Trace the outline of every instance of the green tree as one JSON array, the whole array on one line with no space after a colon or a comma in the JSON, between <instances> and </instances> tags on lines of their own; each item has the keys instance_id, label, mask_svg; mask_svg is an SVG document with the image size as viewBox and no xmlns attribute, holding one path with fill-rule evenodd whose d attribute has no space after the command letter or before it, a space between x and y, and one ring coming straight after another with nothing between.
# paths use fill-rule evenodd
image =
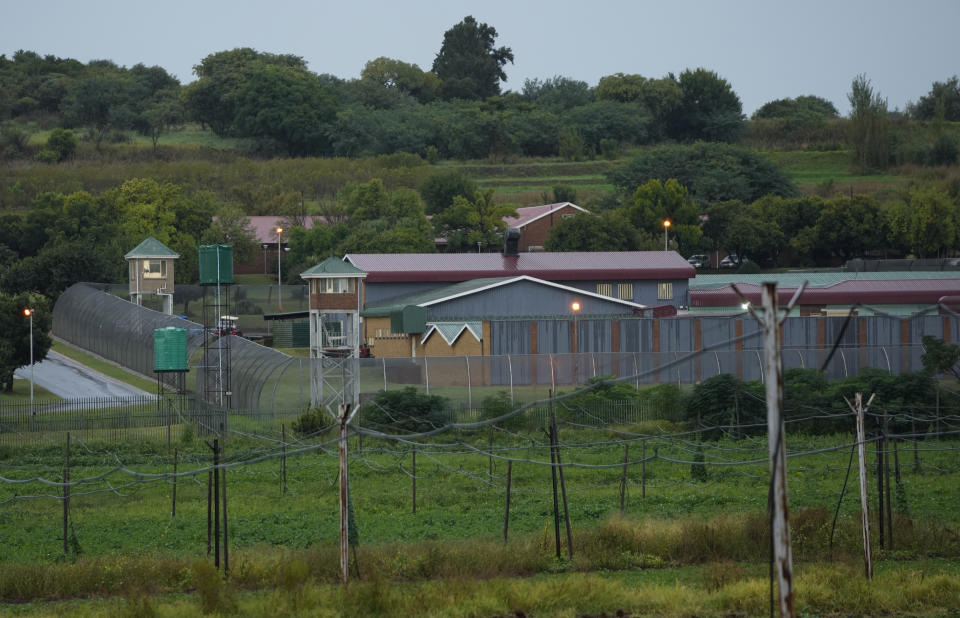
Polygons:
<instances>
[{"instance_id":1,"label":"green tree","mask_svg":"<svg viewBox=\"0 0 960 618\"><path fill-rule=\"evenodd\" d=\"M452 205L455 197L459 196L464 198L471 199L476 195L478 189L475 182L457 170L437 172L426 179L420 188L420 194L426 205L426 214L438 214Z\"/></svg>"},{"instance_id":2,"label":"green tree","mask_svg":"<svg viewBox=\"0 0 960 618\"><path fill-rule=\"evenodd\" d=\"M205 245L216 244L228 244L233 246L234 261L240 263L252 261L260 249L260 245L246 215L238 206L227 204L222 206L216 218L201 236L201 244Z\"/></svg>"},{"instance_id":3,"label":"green tree","mask_svg":"<svg viewBox=\"0 0 960 618\"><path fill-rule=\"evenodd\" d=\"M525 80L522 90L523 97L541 108L545 108L560 112L593 102L595 94L586 82L562 76L556 76L545 80L533 79Z\"/></svg>"},{"instance_id":4,"label":"green tree","mask_svg":"<svg viewBox=\"0 0 960 618\"><path fill-rule=\"evenodd\" d=\"M434 224L439 234L447 239L447 250L451 252L464 252L479 247L488 249L501 246L506 224L503 217L516 216L516 209L512 206L499 204L494 201L494 190L490 189L484 192L477 192L472 200L459 196L454 197L453 204L434 218Z\"/></svg>"},{"instance_id":5,"label":"green tree","mask_svg":"<svg viewBox=\"0 0 960 618\"><path fill-rule=\"evenodd\" d=\"M68 129L56 128L51 133L44 148L38 153L37 158L41 160L51 160L57 162L61 162L71 157L76 150L78 143L77 137L73 131Z\"/></svg>"},{"instance_id":6,"label":"green tree","mask_svg":"<svg viewBox=\"0 0 960 618\"><path fill-rule=\"evenodd\" d=\"M960 360L960 346L947 343L942 339L926 335L922 339L924 350L921 360L925 371L930 375L949 374L960 381L960 368L958 364Z\"/></svg>"},{"instance_id":7,"label":"green tree","mask_svg":"<svg viewBox=\"0 0 960 618\"><path fill-rule=\"evenodd\" d=\"M642 152L626 163L605 174L612 184L625 193L632 193L640 186L653 179L673 178L689 190L691 196L699 202L708 204L728 200L738 200L748 203L768 194L787 196L795 195L796 188L787 176L768 158L748 149L727 144L713 143L697 143L690 145L678 145L664 146Z\"/></svg>"},{"instance_id":8,"label":"green tree","mask_svg":"<svg viewBox=\"0 0 960 618\"><path fill-rule=\"evenodd\" d=\"M908 111L911 117L917 120L935 120L938 115L938 108L943 120L954 122L960 121L960 81L956 75L943 82L934 82L930 91L927 95L921 97L915 104L908 106Z\"/></svg>"},{"instance_id":9,"label":"green tree","mask_svg":"<svg viewBox=\"0 0 960 618\"><path fill-rule=\"evenodd\" d=\"M752 116L753 119L781 119L801 123L808 123L820 121L829 118L837 118L839 114L834 104L823 98L811 95L807 95L794 98L783 98L768 102L756 110Z\"/></svg>"},{"instance_id":10,"label":"green tree","mask_svg":"<svg viewBox=\"0 0 960 618\"><path fill-rule=\"evenodd\" d=\"M960 223L957 200L951 198L946 192L930 186L919 186L910 191L907 209L909 216L909 238L911 247L916 255L921 257L946 255L958 245L957 227Z\"/></svg>"},{"instance_id":11,"label":"green tree","mask_svg":"<svg viewBox=\"0 0 960 618\"><path fill-rule=\"evenodd\" d=\"M655 178L636 188L633 194L633 204L626 208L626 214L637 229L653 234L662 231L664 220L670 220L672 225L699 225L699 210L693 202L687 189L672 177L665 182Z\"/></svg>"},{"instance_id":12,"label":"green tree","mask_svg":"<svg viewBox=\"0 0 960 618\"><path fill-rule=\"evenodd\" d=\"M259 52L250 48L237 48L232 50L216 52L205 57L199 65L194 66L194 72L198 79L183 90L188 113L196 120L208 126L219 136L234 135L237 129L237 112L244 99L244 92L247 88L251 72L265 65L284 67L306 73L306 64L302 58L292 55L278 55ZM265 110L273 117L271 110Z\"/></svg>"},{"instance_id":13,"label":"green tree","mask_svg":"<svg viewBox=\"0 0 960 618\"><path fill-rule=\"evenodd\" d=\"M851 108L850 140L854 148L855 163L862 170L883 170L889 166L889 122L887 110L887 102L879 93L874 91L870 81L861 73L853 80L848 98Z\"/></svg>"},{"instance_id":14,"label":"green tree","mask_svg":"<svg viewBox=\"0 0 960 618\"><path fill-rule=\"evenodd\" d=\"M662 250L662 242L651 235L639 232L622 212L615 210L608 210L597 214L584 214L561 221L553 227L544 245L545 250L556 252L623 251L648 250Z\"/></svg>"},{"instance_id":15,"label":"green tree","mask_svg":"<svg viewBox=\"0 0 960 618\"><path fill-rule=\"evenodd\" d=\"M714 72L701 68L693 70L688 69L681 73L677 82L680 89L680 102L670 115L670 136L680 141L692 141L699 140L733 142L739 137L743 127L743 118L741 101L728 82Z\"/></svg>"},{"instance_id":16,"label":"green tree","mask_svg":"<svg viewBox=\"0 0 960 618\"><path fill-rule=\"evenodd\" d=\"M881 247L888 236L887 222L877 204L872 198L864 196L840 197L826 201L820 212L815 229L816 246L807 249L821 248L845 260L864 256L868 250Z\"/></svg>"},{"instance_id":17,"label":"green tree","mask_svg":"<svg viewBox=\"0 0 960 618\"><path fill-rule=\"evenodd\" d=\"M385 57L379 57L366 63L362 71L359 85L363 103L377 108L391 108L400 103L405 96L412 97L423 104L435 99L440 80L433 72L425 72L417 65Z\"/></svg>"},{"instance_id":18,"label":"green tree","mask_svg":"<svg viewBox=\"0 0 960 618\"><path fill-rule=\"evenodd\" d=\"M49 332L52 325L52 316L49 299L40 294L23 292L18 294L10 294L0 293L0 334L0 373L0 387L9 394L13 389L13 375L16 369L29 365L31 355L30 318L24 315L24 308L32 308L32 351L34 363L45 359L52 342Z\"/></svg>"},{"instance_id":19,"label":"green tree","mask_svg":"<svg viewBox=\"0 0 960 618\"><path fill-rule=\"evenodd\" d=\"M326 153L329 149L328 127L336 117L337 103L314 74L298 68L266 64L253 67L248 71L246 83L239 96L233 127L239 134L256 138L264 142L273 142L289 156L317 155Z\"/></svg>"},{"instance_id":20,"label":"green tree","mask_svg":"<svg viewBox=\"0 0 960 618\"><path fill-rule=\"evenodd\" d=\"M440 94L445 99L483 99L500 94L500 82L508 80L503 68L507 62L513 63L514 58L511 48L506 47L494 47L497 36L496 29L484 23L479 23L471 16L467 16L460 22L445 32L442 45L433 63L432 70L441 81Z\"/></svg>"},{"instance_id":21,"label":"green tree","mask_svg":"<svg viewBox=\"0 0 960 618\"><path fill-rule=\"evenodd\" d=\"M119 187L106 191L102 198L105 204L117 216L122 237L132 248L144 239L151 236L165 244L170 241L175 231L175 203L179 198L180 188L168 182L161 184L152 179L132 178Z\"/></svg>"},{"instance_id":22,"label":"green tree","mask_svg":"<svg viewBox=\"0 0 960 618\"><path fill-rule=\"evenodd\" d=\"M185 112L179 93L179 89L170 88L157 93L147 105L141 115L140 126L140 132L150 137L153 148L155 152L161 135L183 124Z\"/></svg>"}]
</instances>

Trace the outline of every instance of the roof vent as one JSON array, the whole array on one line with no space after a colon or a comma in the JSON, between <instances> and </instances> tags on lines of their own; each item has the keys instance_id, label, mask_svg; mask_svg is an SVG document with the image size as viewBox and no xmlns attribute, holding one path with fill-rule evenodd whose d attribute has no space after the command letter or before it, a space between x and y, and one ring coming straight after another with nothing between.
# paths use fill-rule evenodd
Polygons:
<instances>
[{"instance_id":1,"label":"roof vent","mask_svg":"<svg viewBox=\"0 0 960 618\"><path fill-rule=\"evenodd\" d=\"M505 231L504 240L504 250L503 252L504 256L514 257L518 255L518 247L521 234L520 230L516 228L509 228Z\"/></svg>"}]
</instances>

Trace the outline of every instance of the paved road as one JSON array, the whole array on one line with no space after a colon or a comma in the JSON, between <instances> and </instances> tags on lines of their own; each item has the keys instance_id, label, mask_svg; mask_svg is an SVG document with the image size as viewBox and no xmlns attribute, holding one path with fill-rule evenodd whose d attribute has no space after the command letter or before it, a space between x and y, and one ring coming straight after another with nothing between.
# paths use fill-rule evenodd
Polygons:
<instances>
[{"instance_id":1,"label":"paved road","mask_svg":"<svg viewBox=\"0 0 960 618\"><path fill-rule=\"evenodd\" d=\"M67 399L90 398L125 398L139 396L149 397L154 395L93 370L51 350L44 361L36 364L33 369L36 384L59 396ZM29 380L31 375L31 367L24 367L15 371L15 377Z\"/></svg>"}]
</instances>

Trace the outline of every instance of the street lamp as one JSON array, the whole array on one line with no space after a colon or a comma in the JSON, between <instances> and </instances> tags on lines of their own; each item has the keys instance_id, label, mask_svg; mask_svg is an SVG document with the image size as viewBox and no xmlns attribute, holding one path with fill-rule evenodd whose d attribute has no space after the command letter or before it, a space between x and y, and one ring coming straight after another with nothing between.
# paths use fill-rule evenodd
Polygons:
<instances>
[{"instance_id":1,"label":"street lamp","mask_svg":"<svg viewBox=\"0 0 960 618\"><path fill-rule=\"evenodd\" d=\"M263 254L264 270L264 275L267 276L267 251L269 247L269 243L262 243Z\"/></svg>"},{"instance_id":2,"label":"street lamp","mask_svg":"<svg viewBox=\"0 0 960 618\"><path fill-rule=\"evenodd\" d=\"M281 266L281 236L283 231L283 227L277 227L276 230L277 235L278 273L278 312L282 312L282 289Z\"/></svg>"},{"instance_id":3,"label":"street lamp","mask_svg":"<svg viewBox=\"0 0 960 618\"><path fill-rule=\"evenodd\" d=\"M671 224L671 220L663 220L664 232L664 250L667 251L668 249L668 231Z\"/></svg>"},{"instance_id":4,"label":"street lamp","mask_svg":"<svg viewBox=\"0 0 960 618\"><path fill-rule=\"evenodd\" d=\"M29 318L29 322L30 328L29 332L30 352L30 364L31 368L30 379L30 404L31 414L34 414L34 369L33 346L33 309L29 308L23 308L23 315Z\"/></svg>"}]
</instances>

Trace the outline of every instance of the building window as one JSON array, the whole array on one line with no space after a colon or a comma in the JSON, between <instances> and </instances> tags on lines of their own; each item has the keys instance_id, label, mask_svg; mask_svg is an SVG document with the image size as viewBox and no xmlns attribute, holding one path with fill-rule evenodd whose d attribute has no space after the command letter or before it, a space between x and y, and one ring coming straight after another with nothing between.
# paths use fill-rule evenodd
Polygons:
<instances>
[{"instance_id":1,"label":"building window","mask_svg":"<svg viewBox=\"0 0 960 618\"><path fill-rule=\"evenodd\" d=\"M658 300L669 300L673 299L673 285L671 281L666 283L658 283Z\"/></svg>"},{"instance_id":2,"label":"building window","mask_svg":"<svg viewBox=\"0 0 960 618\"><path fill-rule=\"evenodd\" d=\"M354 278L323 278L322 293L349 293L354 291Z\"/></svg>"},{"instance_id":3,"label":"building window","mask_svg":"<svg viewBox=\"0 0 960 618\"><path fill-rule=\"evenodd\" d=\"M612 296L612 284L608 283L597 283L597 294L605 296Z\"/></svg>"},{"instance_id":4,"label":"building window","mask_svg":"<svg viewBox=\"0 0 960 618\"><path fill-rule=\"evenodd\" d=\"M633 283L619 283L618 286L618 298L622 300L633 300Z\"/></svg>"},{"instance_id":5,"label":"building window","mask_svg":"<svg viewBox=\"0 0 960 618\"><path fill-rule=\"evenodd\" d=\"M158 278L166 278L166 260L149 260L142 263L144 269L143 276L145 279Z\"/></svg>"},{"instance_id":6,"label":"building window","mask_svg":"<svg viewBox=\"0 0 960 618\"><path fill-rule=\"evenodd\" d=\"M575 214L568 213L562 215L562 220L570 219L571 218L575 216Z\"/></svg>"}]
</instances>

